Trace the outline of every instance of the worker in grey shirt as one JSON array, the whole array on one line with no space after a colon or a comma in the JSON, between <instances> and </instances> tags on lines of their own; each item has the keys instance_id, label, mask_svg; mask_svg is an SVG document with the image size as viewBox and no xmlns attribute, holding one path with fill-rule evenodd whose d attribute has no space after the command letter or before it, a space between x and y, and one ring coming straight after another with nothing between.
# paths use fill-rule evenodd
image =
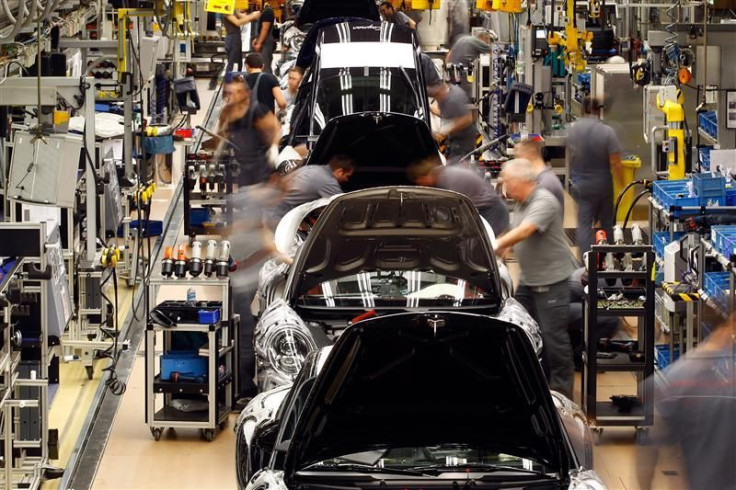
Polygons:
<instances>
[{"instance_id":1,"label":"worker in grey shirt","mask_svg":"<svg viewBox=\"0 0 736 490\"><path fill-rule=\"evenodd\" d=\"M433 60L428 55L423 52L420 52L420 64L423 73L428 96L434 97L441 88L444 83Z\"/></svg>"},{"instance_id":2,"label":"worker in grey shirt","mask_svg":"<svg viewBox=\"0 0 736 490\"><path fill-rule=\"evenodd\" d=\"M402 11L396 11L392 4L387 1L383 1L380 5L379 9L384 21L392 23L406 27L412 30L416 28L416 22L413 20Z\"/></svg>"},{"instance_id":3,"label":"worker in grey shirt","mask_svg":"<svg viewBox=\"0 0 736 490\"><path fill-rule=\"evenodd\" d=\"M614 178L622 185L621 145L613 129L601 122L598 118L602 106L600 102L590 97L585 97L583 104L584 117L574 122L569 128L567 140L567 148L571 153L571 169L572 193L578 204L578 218L577 241L581 255L588 251L593 241L593 224L597 221L606 232L610 242L616 218L614 217L613 202Z\"/></svg>"},{"instance_id":4,"label":"worker in grey shirt","mask_svg":"<svg viewBox=\"0 0 736 490\"><path fill-rule=\"evenodd\" d=\"M650 377L644 386L654 393L655 414L653 426L649 433L651 443L638 445L635 455L637 472L640 488L653 488L653 479L658 463L660 446L678 445L683 457L684 473L687 481L684 487L701 490L736 489L736 425L733 420L736 413L736 317L732 314L725 321L713 314L707 315L714 317L712 323L707 319L703 322L717 325L707 338L685 356L681 356L678 361L658 373L657 379ZM666 458L669 469L672 459Z\"/></svg>"},{"instance_id":5,"label":"worker in grey shirt","mask_svg":"<svg viewBox=\"0 0 736 490\"><path fill-rule=\"evenodd\" d=\"M537 184L551 193L557 198L564 212L564 191L560 180L553 170L546 163L543 156L544 141L540 138L525 138L514 145L514 157L528 160L537 175Z\"/></svg>"},{"instance_id":6,"label":"worker in grey shirt","mask_svg":"<svg viewBox=\"0 0 736 490\"><path fill-rule=\"evenodd\" d=\"M432 111L442 119L442 125L437 131L433 132L434 139L440 144L446 137L447 149L445 155L449 164L458 163L462 157L475 149L478 132L474 123L472 107L466 94L457 85L443 84L434 95L438 105Z\"/></svg>"},{"instance_id":7,"label":"worker in grey shirt","mask_svg":"<svg viewBox=\"0 0 736 490\"><path fill-rule=\"evenodd\" d=\"M572 400L574 376L573 355L568 330L568 321L570 297L568 280L574 269L562 226L562 210L556 198L550 193L536 184L536 175L528 161L516 158L506 163L501 174L507 195L517 201L517 206L513 215L512 228L496 241L496 253L503 257L507 249L513 247L521 272L519 284L515 297L529 312L539 324L543 339L543 359L547 374L550 389L558 391Z\"/></svg>"},{"instance_id":8,"label":"worker in grey shirt","mask_svg":"<svg viewBox=\"0 0 736 490\"><path fill-rule=\"evenodd\" d=\"M469 197L476 207L479 213L490 225L494 232L495 236L501 236L509 227L509 214L505 203L492 187L490 183L475 171L462 166L441 166L434 160L428 159L412 165L409 170L409 178L418 185L439 188L454 191Z\"/></svg>"},{"instance_id":9,"label":"worker in grey shirt","mask_svg":"<svg viewBox=\"0 0 736 490\"><path fill-rule=\"evenodd\" d=\"M491 31L486 30L473 35L465 34L459 37L453 44L451 49L446 56L445 60L447 65L460 65L466 70L470 68L478 57L483 53L490 53L492 49L491 43L498 37ZM459 86L465 91L470 99L471 93L472 86L465 75L460 80Z\"/></svg>"},{"instance_id":10,"label":"worker in grey shirt","mask_svg":"<svg viewBox=\"0 0 736 490\"><path fill-rule=\"evenodd\" d=\"M307 165L299 168L285 178L284 186L285 190L283 201L276 209L276 218L282 217L290 210L298 206L320 198L329 197L343 192L340 185L348 181L354 170L353 161L348 155L334 155L327 165Z\"/></svg>"}]
</instances>

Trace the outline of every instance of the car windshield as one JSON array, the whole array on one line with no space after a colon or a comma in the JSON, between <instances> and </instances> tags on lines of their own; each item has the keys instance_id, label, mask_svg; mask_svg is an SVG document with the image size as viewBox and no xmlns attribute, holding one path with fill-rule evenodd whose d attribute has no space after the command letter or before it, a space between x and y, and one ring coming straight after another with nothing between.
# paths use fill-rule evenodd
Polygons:
<instances>
[{"instance_id":1,"label":"car windshield","mask_svg":"<svg viewBox=\"0 0 736 490\"><path fill-rule=\"evenodd\" d=\"M541 474L546 474L554 470L541 463L511 454L489 450L482 448L455 444L447 445L393 448L381 450L376 450L350 454L318 462L307 468L311 470L338 468L351 466L364 469L387 469L416 470L424 472L434 472L438 473L455 470L484 472L489 471L520 471Z\"/></svg>"},{"instance_id":2,"label":"car windshield","mask_svg":"<svg viewBox=\"0 0 736 490\"><path fill-rule=\"evenodd\" d=\"M322 70L318 85L314 120L316 129L322 130L327 122L336 117L363 112L380 112L404 114L419 118L423 117L421 106L416 97L416 91L410 81L417 75L414 69L403 69L399 67L355 67L351 68L332 68Z\"/></svg>"},{"instance_id":3,"label":"car windshield","mask_svg":"<svg viewBox=\"0 0 736 490\"><path fill-rule=\"evenodd\" d=\"M496 302L492 295L462 279L429 271L417 271L375 270L348 275L324 282L299 295L297 304L303 306L350 307L372 308L377 307L412 307L445 306L461 307L494 306Z\"/></svg>"}]
</instances>

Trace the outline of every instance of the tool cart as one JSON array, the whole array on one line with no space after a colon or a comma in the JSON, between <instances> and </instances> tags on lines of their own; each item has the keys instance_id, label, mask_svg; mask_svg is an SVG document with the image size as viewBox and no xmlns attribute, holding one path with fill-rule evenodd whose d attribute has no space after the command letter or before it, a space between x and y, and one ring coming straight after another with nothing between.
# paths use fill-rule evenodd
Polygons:
<instances>
[{"instance_id":1,"label":"tool cart","mask_svg":"<svg viewBox=\"0 0 736 490\"><path fill-rule=\"evenodd\" d=\"M164 301L151 310L149 314L145 339L146 397L146 422L155 439L159 440L165 428L199 428L204 439L209 441L213 440L218 430L226 427L233 400L233 388L236 373L234 357L237 346L238 316L231 313L229 279L225 277L173 278L158 277L150 279L148 284L150 297L155 299L160 286L168 285L189 288L208 286L218 289L222 301ZM156 353L157 342L162 342L161 351Z\"/></svg>"},{"instance_id":2,"label":"tool cart","mask_svg":"<svg viewBox=\"0 0 736 490\"><path fill-rule=\"evenodd\" d=\"M632 426L636 428L637 441L643 443L646 439L646 428L653 423L653 396L651 383L642 383L654 373L655 340L654 335L654 289L653 272L655 260L653 249L648 245L593 245L587 257L589 278L584 307L584 335L586 345L583 360L582 391L583 408L593 429L600 436L604 426ZM615 348L609 348L599 340L595 334L598 318L603 316L628 317L637 317L637 336L635 340L614 343ZM603 372L628 372L633 374L636 384L636 395L615 395L606 400L600 400L598 396L598 375Z\"/></svg>"}]
</instances>

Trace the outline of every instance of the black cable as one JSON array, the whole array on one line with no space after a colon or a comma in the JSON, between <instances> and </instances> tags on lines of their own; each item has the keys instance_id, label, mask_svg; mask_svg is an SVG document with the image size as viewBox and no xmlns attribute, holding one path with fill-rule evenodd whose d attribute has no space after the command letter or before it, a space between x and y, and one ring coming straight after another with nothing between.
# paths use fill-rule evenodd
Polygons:
<instances>
[{"instance_id":1,"label":"black cable","mask_svg":"<svg viewBox=\"0 0 736 490\"><path fill-rule=\"evenodd\" d=\"M112 340L112 345L100 353L100 358L105 358L110 359L110 364L101 370L108 373L108 377L104 383L113 394L119 396L125 393L127 387L125 383L119 379L116 370L118 360L120 355L119 344L119 335L120 333L118 321L118 285L117 281L116 268L112 266L112 272L100 283L100 292L101 296L110 306L114 308L112 315L108 314L107 318L100 324L100 330L105 337ZM114 293L114 304L104 292L104 287L112 278ZM113 325L111 329L109 323L109 319L112 316Z\"/></svg>"},{"instance_id":2,"label":"black cable","mask_svg":"<svg viewBox=\"0 0 736 490\"><path fill-rule=\"evenodd\" d=\"M619 194L616 201L614 209L614 218L615 220L618 214L618 209L623 197L630 188L634 185L640 183L640 184L644 182L643 180L638 180L630 182L627 186L624 187L624 188Z\"/></svg>"},{"instance_id":3,"label":"black cable","mask_svg":"<svg viewBox=\"0 0 736 490\"><path fill-rule=\"evenodd\" d=\"M628 222L628 221L635 206L639 199L646 194L652 191L648 190L650 189L646 189L640 193L635 197L630 206L627 213L623 224L622 229L626 229Z\"/></svg>"}]
</instances>

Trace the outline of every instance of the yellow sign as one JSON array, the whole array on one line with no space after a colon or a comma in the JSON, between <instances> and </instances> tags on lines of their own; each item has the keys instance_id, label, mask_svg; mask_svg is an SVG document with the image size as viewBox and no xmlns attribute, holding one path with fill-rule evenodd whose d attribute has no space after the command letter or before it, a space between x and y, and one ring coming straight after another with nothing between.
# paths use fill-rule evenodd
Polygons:
<instances>
[{"instance_id":1,"label":"yellow sign","mask_svg":"<svg viewBox=\"0 0 736 490\"><path fill-rule=\"evenodd\" d=\"M235 0L235 8L239 10L247 10L249 6L248 0Z\"/></svg>"},{"instance_id":2,"label":"yellow sign","mask_svg":"<svg viewBox=\"0 0 736 490\"><path fill-rule=\"evenodd\" d=\"M233 14L235 6L235 0L207 0L205 5L205 9L207 12L220 13L220 14L229 15Z\"/></svg>"},{"instance_id":3,"label":"yellow sign","mask_svg":"<svg viewBox=\"0 0 736 490\"><path fill-rule=\"evenodd\" d=\"M434 0L430 2L429 0L411 0L411 10L427 10L431 9L434 10L440 9L441 0Z\"/></svg>"}]
</instances>

